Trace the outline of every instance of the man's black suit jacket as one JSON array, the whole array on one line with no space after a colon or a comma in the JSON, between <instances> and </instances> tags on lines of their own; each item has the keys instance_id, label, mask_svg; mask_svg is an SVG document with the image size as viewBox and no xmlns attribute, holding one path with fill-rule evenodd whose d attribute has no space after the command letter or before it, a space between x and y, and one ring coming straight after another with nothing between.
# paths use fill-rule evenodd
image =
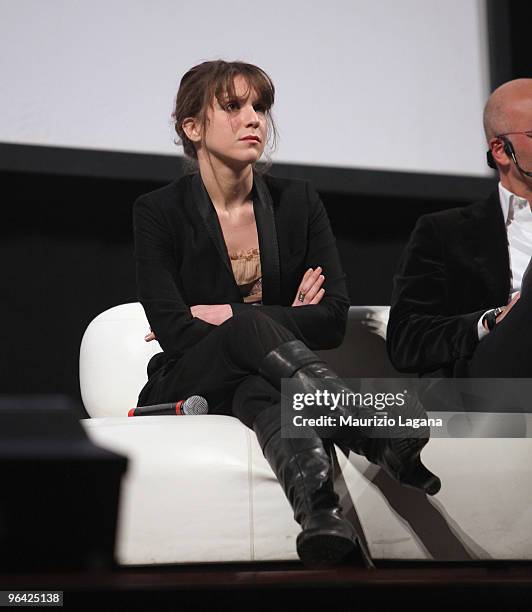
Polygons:
<instances>
[{"instance_id":1,"label":"man's black suit jacket","mask_svg":"<svg viewBox=\"0 0 532 612\"><path fill-rule=\"evenodd\" d=\"M420 217L400 262L394 281L387 337L388 352L394 366L401 371L421 374L434 373L450 376L467 376L467 365L478 343L477 322L486 310L508 303L511 283L507 234L497 191L487 199L462 208L448 210Z\"/></svg>"},{"instance_id":2,"label":"man's black suit jacket","mask_svg":"<svg viewBox=\"0 0 532 612\"><path fill-rule=\"evenodd\" d=\"M349 305L344 275L327 215L319 196L307 181L281 179L254 174L253 203L258 232L262 272L263 305L255 306L244 303L235 281L217 214L198 173L185 176L160 189L139 197L134 206L135 253L138 293L151 327L164 352L165 361L178 358L213 330L214 326L191 316L190 307L199 304L231 304L234 314L245 309L257 309L285 326L312 349L326 349L338 346L344 337ZM325 295L319 305L291 307L304 272L319 265L323 267Z\"/></svg>"}]
</instances>

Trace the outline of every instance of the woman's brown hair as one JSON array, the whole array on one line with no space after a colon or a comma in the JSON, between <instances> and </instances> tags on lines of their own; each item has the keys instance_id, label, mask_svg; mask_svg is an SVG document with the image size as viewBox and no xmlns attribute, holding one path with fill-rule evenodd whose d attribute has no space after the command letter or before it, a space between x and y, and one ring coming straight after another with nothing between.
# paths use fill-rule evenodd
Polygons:
<instances>
[{"instance_id":1,"label":"woman's brown hair","mask_svg":"<svg viewBox=\"0 0 532 612\"><path fill-rule=\"evenodd\" d=\"M187 157L197 160L196 150L192 141L188 139L182 127L183 120L189 117L195 117L199 119L204 131L207 123L207 111L215 96L221 106L225 105L228 98L235 99L234 78L241 75L247 82L249 89L255 91L258 97L257 103L261 105L265 110L268 126L268 143L272 139L272 150L274 147L277 134L271 113L271 108L274 102L275 90L273 82L267 73L257 66L239 61L231 62L216 60L202 63L192 68L182 77L176 99L172 117L176 133Z\"/></svg>"}]
</instances>

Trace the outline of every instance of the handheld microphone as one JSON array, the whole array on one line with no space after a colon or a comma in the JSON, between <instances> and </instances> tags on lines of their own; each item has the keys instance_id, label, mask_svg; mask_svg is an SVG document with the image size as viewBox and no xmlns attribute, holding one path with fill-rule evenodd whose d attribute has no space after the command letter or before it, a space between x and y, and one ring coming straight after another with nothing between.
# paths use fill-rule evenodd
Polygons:
<instances>
[{"instance_id":1,"label":"handheld microphone","mask_svg":"<svg viewBox=\"0 0 532 612\"><path fill-rule=\"evenodd\" d=\"M129 410L128 417L138 416L161 415L202 415L208 413L208 404L206 398L196 395L190 397L185 400L154 405L135 407Z\"/></svg>"}]
</instances>

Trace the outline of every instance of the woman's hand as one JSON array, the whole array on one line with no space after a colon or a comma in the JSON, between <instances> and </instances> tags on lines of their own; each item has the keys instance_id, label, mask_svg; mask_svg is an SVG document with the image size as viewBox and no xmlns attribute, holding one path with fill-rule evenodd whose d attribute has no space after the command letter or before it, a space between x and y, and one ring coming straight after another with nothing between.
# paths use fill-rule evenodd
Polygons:
<instances>
[{"instance_id":1,"label":"woman's hand","mask_svg":"<svg viewBox=\"0 0 532 612\"><path fill-rule=\"evenodd\" d=\"M325 290L321 287L324 281L324 277L321 273L322 269L319 265L316 269L309 268L306 273L305 273L298 289L297 294L292 304L293 307L301 306L311 304L319 304L324 295Z\"/></svg>"},{"instance_id":2,"label":"woman's hand","mask_svg":"<svg viewBox=\"0 0 532 612\"><path fill-rule=\"evenodd\" d=\"M208 323L215 325L219 325L221 324L233 316L232 307L228 304L218 304L216 305L196 305L191 307L190 310L193 317L198 318Z\"/></svg>"},{"instance_id":3,"label":"woman's hand","mask_svg":"<svg viewBox=\"0 0 532 612\"><path fill-rule=\"evenodd\" d=\"M309 268L305 274L299 286L297 294L292 304L295 307L312 304L319 304L324 295L325 290L321 287L324 281L324 277L321 273L322 269L319 265L316 269ZM218 304L216 305L195 305L190 308L192 316L214 325L220 325L233 316L232 307L228 304ZM147 342L153 341L157 338L152 330L143 338Z\"/></svg>"},{"instance_id":4,"label":"woman's hand","mask_svg":"<svg viewBox=\"0 0 532 612\"><path fill-rule=\"evenodd\" d=\"M208 323L215 325L219 325L221 324L233 316L232 307L228 304L222 304L220 305L196 305L191 307L190 310L193 317L198 318ZM143 338L147 343L157 339L154 333L152 330Z\"/></svg>"}]
</instances>

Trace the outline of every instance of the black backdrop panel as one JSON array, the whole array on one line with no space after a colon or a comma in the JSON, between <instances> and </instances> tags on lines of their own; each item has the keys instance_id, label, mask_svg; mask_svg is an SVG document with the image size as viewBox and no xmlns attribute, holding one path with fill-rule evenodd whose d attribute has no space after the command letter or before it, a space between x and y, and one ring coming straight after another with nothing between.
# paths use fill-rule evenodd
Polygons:
<instances>
[{"instance_id":1,"label":"black backdrop panel","mask_svg":"<svg viewBox=\"0 0 532 612\"><path fill-rule=\"evenodd\" d=\"M3 263L2 290L5 297L1 302L4 341L0 359L0 391L6 393L65 393L77 399L80 416L85 415L80 403L78 370L80 341L87 325L100 312L115 305L136 300L132 234L132 205L138 195L160 186L163 182L68 176L22 172L2 172L0 178L9 198L4 204L5 223L0 226L0 259ZM464 205L465 201L455 198L450 202L448 192L437 198L330 192L321 190L321 195L327 208L346 274L351 303L355 305L389 304L392 279L398 258L419 215L452 206ZM473 184L473 191L483 195L489 191L489 181Z\"/></svg>"}]
</instances>

